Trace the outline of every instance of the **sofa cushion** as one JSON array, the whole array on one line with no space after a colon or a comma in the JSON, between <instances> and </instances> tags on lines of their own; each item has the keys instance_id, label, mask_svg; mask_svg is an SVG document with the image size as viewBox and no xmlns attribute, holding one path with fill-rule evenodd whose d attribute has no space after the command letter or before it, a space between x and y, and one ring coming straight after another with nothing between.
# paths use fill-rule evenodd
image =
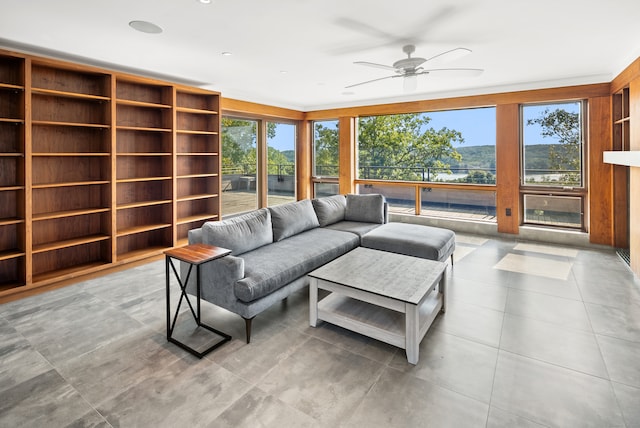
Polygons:
<instances>
[{"instance_id":1,"label":"sofa cushion","mask_svg":"<svg viewBox=\"0 0 640 428\"><path fill-rule=\"evenodd\" d=\"M235 217L216 222L208 222L203 225L202 230L203 243L230 249L233 255L239 255L273 242L273 237L271 215L268 209L264 208Z\"/></svg>"},{"instance_id":2,"label":"sofa cushion","mask_svg":"<svg viewBox=\"0 0 640 428\"><path fill-rule=\"evenodd\" d=\"M316 228L244 254L245 277L234 284L234 292L239 301L250 302L265 296L301 277L315 269L355 248L359 245L359 239L355 234L322 228Z\"/></svg>"},{"instance_id":3,"label":"sofa cushion","mask_svg":"<svg viewBox=\"0 0 640 428\"><path fill-rule=\"evenodd\" d=\"M271 216L273 231L273 241L276 242L305 231L319 226L319 222L310 200L306 199L300 201L288 203L269 208Z\"/></svg>"},{"instance_id":4,"label":"sofa cushion","mask_svg":"<svg viewBox=\"0 0 640 428\"><path fill-rule=\"evenodd\" d=\"M384 207L385 200L383 195L377 194L358 195L350 194L346 196L346 205L345 220L349 221L353 221L373 223L383 224L385 222Z\"/></svg>"},{"instance_id":5,"label":"sofa cushion","mask_svg":"<svg viewBox=\"0 0 640 428\"><path fill-rule=\"evenodd\" d=\"M361 238L366 234L376 228L381 226L380 224L374 223L359 222L345 221L341 221L327 226L328 229L343 231L353 233L357 235Z\"/></svg>"},{"instance_id":6,"label":"sofa cushion","mask_svg":"<svg viewBox=\"0 0 640 428\"><path fill-rule=\"evenodd\" d=\"M361 241L363 247L391 252L438 261L445 262L453 253L455 249L455 233L447 229L416 224L402 223L387 223L362 236Z\"/></svg>"},{"instance_id":7,"label":"sofa cushion","mask_svg":"<svg viewBox=\"0 0 640 428\"><path fill-rule=\"evenodd\" d=\"M336 223L345 219L346 205L346 198L342 195L335 195L327 197L313 199L312 203L318 219L320 227L324 227Z\"/></svg>"}]
</instances>

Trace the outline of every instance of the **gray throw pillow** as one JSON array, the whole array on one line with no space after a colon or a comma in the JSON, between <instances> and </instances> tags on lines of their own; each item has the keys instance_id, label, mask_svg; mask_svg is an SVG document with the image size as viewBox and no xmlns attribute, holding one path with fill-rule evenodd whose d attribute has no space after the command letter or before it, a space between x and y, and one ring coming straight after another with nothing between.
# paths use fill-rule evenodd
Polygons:
<instances>
[{"instance_id":1,"label":"gray throw pillow","mask_svg":"<svg viewBox=\"0 0 640 428\"><path fill-rule=\"evenodd\" d=\"M311 201L307 199L301 201L288 203L269 208L271 215L273 230L273 240L276 242L307 230L318 227L319 223Z\"/></svg>"},{"instance_id":2,"label":"gray throw pillow","mask_svg":"<svg viewBox=\"0 0 640 428\"><path fill-rule=\"evenodd\" d=\"M342 195L335 195L332 196L314 199L313 198L312 203L318 219L320 227L324 227L336 223L345 219L346 205L346 198Z\"/></svg>"},{"instance_id":3,"label":"gray throw pillow","mask_svg":"<svg viewBox=\"0 0 640 428\"><path fill-rule=\"evenodd\" d=\"M233 255L239 255L273 242L273 237L271 216L268 209L264 208L235 217L216 222L207 222L202 226L204 244L213 245L229 249L231 250Z\"/></svg>"},{"instance_id":4,"label":"gray throw pillow","mask_svg":"<svg viewBox=\"0 0 640 428\"><path fill-rule=\"evenodd\" d=\"M383 195L379 194L374 194L360 195L350 194L346 196L346 207L345 220L350 221L366 222L371 223L383 224L385 219L384 210L384 204L385 200Z\"/></svg>"}]
</instances>

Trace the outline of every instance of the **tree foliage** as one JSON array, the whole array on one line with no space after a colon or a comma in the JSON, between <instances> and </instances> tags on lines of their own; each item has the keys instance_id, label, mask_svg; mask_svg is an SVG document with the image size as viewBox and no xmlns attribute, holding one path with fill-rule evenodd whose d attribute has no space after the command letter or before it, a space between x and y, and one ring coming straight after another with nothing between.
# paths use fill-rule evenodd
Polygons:
<instances>
[{"instance_id":1,"label":"tree foliage","mask_svg":"<svg viewBox=\"0 0 640 428\"><path fill-rule=\"evenodd\" d=\"M425 115L417 114L392 115L363 117L358 122L359 130L358 144L359 152L359 164L363 178L376 179L403 180L413 180L422 181L427 179L427 170L431 168L430 180L435 179L438 173L452 173L449 169L450 165L446 161L450 159L460 161L462 156L454 149L453 143L464 143L461 132L445 128L438 130L427 127L431 119Z\"/></svg>"},{"instance_id":2,"label":"tree foliage","mask_svg":"<svg viewBox=\"0 0 640 428\"><path fill-rule=\"evenodd\" d=\"M257 125L256 121L223 117L221 121L223 130L222 135L222 164L223 168L240 172L244 174L255 174L257 167L257 155L256 151L257 143ZM267 134L268 138L274 138L276 134L276 123L267 122Z\"/></svg>"},{"instance_id":3,"label":"tree foliage","mask_svg":"<svg viewBox=\"0 0 640 428\"><path fill-rule=\"evenodd\" d=\"M339 154L339 136L337 126L333 128L325 125L321 122L315 122L314 127L314 148L315 156L314 160L315 168L315 175L320 176L330 176L334 177L338 176Z\"/></svg>"},{"instance_id":4,"label":"tree foliage","mask_svg":"<svg viewBox=\"0 0 640 428\"><path fill-rule=\"evenodd\" d=\"M538 124L542 129L541 136L544 138L552 138L558 141L558 145L551 145L549 149L548 169L552 171L560 171L562 174L559 180L562 184L581 184L580 176L582 157L580 115L574 112L569 112L561 108L558 108L554 110L546 109L536 118L527 120L528 125Z\"/></svg>"}]
</instances>

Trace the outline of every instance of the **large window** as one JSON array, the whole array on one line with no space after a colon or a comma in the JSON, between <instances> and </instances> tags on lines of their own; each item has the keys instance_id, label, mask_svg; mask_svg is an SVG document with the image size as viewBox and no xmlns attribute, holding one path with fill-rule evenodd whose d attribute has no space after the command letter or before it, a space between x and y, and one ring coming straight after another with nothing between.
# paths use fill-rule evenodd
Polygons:
<instances>
[{"instance_id":1,"label":"large window","mask_svg":"<svg viewBox=\"0 0 640 428\"><path fill-rule=\"evenodd\" d=\"M256 209L258 203L256 190L257 170L257 156L258 122L254 120L240 119L222 117L222 212L223 216Z\"/></svg>"},{"instance_id":2,"label":"large window","mask_svg":"<svg viewBox=\"0 0 640 428\"><path fill-rule=\"evenodd\" d=\"M358 187L361 193L376 191L383 193L390 202L392 211L401 213L409 210L425 216L450 217L496 222L494 185L496 181L496 120L495 107L379 116L360 117L358 124L358 178L362 184ZM485 185L482 189L473 186L463 189L459 187L435 185L435 183L468 184ZM401 185L391 186L379 181L412 182L414 186ZM486 184L493 186L487 190ZM367 180L376 181L368 184Z\"/></svg>"},{"instance_id":3,"label":"large window","mask_svg":"<svg viewBox=\"0 0 640 428\"><path fill-rule=\"evenodd\" d=\"M580 229L584 229L584 198L585 194L583 161L584 153L584 125L583 120L584 102L574 101L522 106L522 146L521 191L524 216L522 221L526 224L533 224Z\"/></svg>"},{"instance_id":4,"label":"large window","mask_svg":"<svg viewBox=\"0 0 640 428\"><path fill-rule=\"evenodd\" d=\"M292 124L283 123L267 122L267 179L268 205L272 206L296 200L296 170L295 157L296 135L296 126Z\"/></svg>"},{"instance_id":5,"label":"large window","mask_svg":"<svg viewBox=\"0 0 640 428\"><path fill-rule=\"evenodd\" d=\"M577 102L560 103L539 105L526 105L522 107L523 141L523 163L522 184L529 186L574 187L583 187L583 139L582 102Z\"/></svg>"},{"instance_id":6,"label":"large window","mask_svg":"<svg viewBox=\"0 0 640 428\"><path fill-rule=\"evenodd\" d=\"M339 172L339 124L338 120L325 120L313 122L313 193L315 197L334 195L339 193L339 186L338 182Z\"/></svg>"},{"instance_id":7,"label":"large window","mask_svg":"<svg viewBox=\"0 0 640 428\"><path fill-rule=\"evenodd\" d=\"M446 111L378 116L360 117L358 124L358 178L362 179L485 184L495 184L495 135L495 107Z\"/></svg>"}]
</instances>

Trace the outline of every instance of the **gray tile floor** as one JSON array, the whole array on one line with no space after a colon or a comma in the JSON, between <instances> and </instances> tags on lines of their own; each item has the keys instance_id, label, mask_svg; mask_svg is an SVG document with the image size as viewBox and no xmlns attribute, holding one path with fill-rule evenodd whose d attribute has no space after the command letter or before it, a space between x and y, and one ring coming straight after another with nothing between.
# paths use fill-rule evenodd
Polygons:
<instances>
[{"instance_id":1,"label":"gray tile floor","mask_svg":"<svg viewBox=\"0 0 640 428\"><path fill-rule=\"evenodd\" d=\"M252 344L244 344L244 322L239 317L206 304L204 309L206 321L233 335L234 339L200 361L165 340L164 263L156 262L0 306L0 427L58 427L69 426L158 427L207 426L226 427L287 426L408 427L529 427L640 427L640 284L613 252L516 242L458 234L456 262L449 278L450 304L446 314L439 316L420 348L420 361L415 367L407 364L404 351L324 323L315 329L308 326L307 290L292 295L286 303L276 305L255 319Z\"/></svg>"}]
</instances>

